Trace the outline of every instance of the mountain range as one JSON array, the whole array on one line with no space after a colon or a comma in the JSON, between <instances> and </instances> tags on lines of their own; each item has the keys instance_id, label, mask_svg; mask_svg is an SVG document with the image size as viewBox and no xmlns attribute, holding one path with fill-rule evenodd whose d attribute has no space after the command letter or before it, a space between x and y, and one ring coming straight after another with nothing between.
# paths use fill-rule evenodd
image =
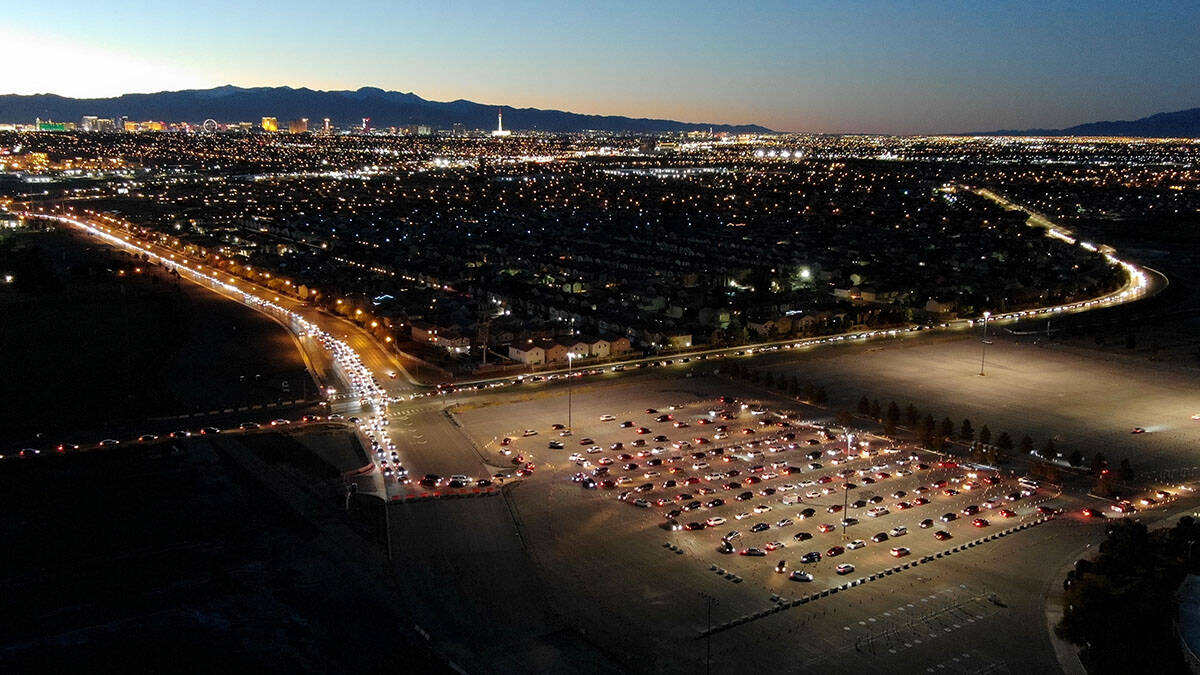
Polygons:
<instances>
[{"instance_id":1,"label":"mountain range","mask_svg":"<svg viewBox=\"0 0 1200 675\"><path fill-rule=\"evenodd\" d=\"M111 98L81 99L49 94L21 95L0 95L0 121L32 123L35 118L77 122L87 114L109 119L124 116L131 120L201 123L209 118L222 122L250 121L257 125L262 117L276 117L283 127L291 119L308 118L315 126L327 116L335 126L360 125L363 118L370 118L373 128L419 124L447 129L458 123L469 129L495 129L498 108L503 111L505 129L562 132L596 131L650 133L708 130L735 133L772 133L770 129L755 124L737 125L680 122L671 120L589 115L553 110L487 105L464 100L440 102L426 100L414 94L366 87L355 90L326 91L287 87L242 88L228 85L214 88L125 95Z\"/></svg>"},{"instance_id":2,"label":"mountain range","mask_svg":"<svg viewBox=\"0 0 1200 675\"><path fill-rule=\"evenodd\" d=\"M1200 137L1200 107L1174 112L1160 113L1134 120L1093 122L1060 129L1043 129L1005 130L968 134L973 135L1048 136L1112 136L1174 138L1193 138Z\"/></svg>"}]
</instances>

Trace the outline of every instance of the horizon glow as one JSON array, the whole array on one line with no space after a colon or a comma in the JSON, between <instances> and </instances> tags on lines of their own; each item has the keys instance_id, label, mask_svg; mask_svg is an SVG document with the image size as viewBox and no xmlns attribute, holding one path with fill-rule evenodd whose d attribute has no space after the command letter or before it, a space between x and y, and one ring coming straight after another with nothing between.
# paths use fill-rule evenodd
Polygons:
<instances>
[{"instance_id":1,"label":"horizon glow","mask_svg":"<svg viewBox=\"0 0 1200 675\"><path fill-rule=\"evenodd\" d=\"M1105 119L1127 119L1200 106L1200 47L1194 37L1200 26L1200 3L1165 0L1148 5L1107 0L1091 2L940 3L929 0L794 3L770 0L743 6L712 2L613 2L593 11L582 5L516 0L500 5L473 0L436 6L420 3L353 0L335 6L304 0L280 6L262 6L225 0L155 12L125 0L100 5L64 0L51 13L31 4L7 8L0 44L11 66L0 80L0 93L49 93L86 98L225 85L356 89L363 86L410 92L434 101L465 99L483 103L707 123L762 124L775 130L840 133L948 133L1012 128L1059 127Z\"/></svg>"}]
</instances>

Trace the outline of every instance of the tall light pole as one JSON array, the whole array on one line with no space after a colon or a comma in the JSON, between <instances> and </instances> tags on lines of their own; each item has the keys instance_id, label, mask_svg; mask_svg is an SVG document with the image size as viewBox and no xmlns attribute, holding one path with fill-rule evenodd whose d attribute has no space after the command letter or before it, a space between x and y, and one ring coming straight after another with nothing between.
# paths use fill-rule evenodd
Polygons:
<instances>
[{"instance_id":1,"label":"tall light pole","mask_svg":"<svg viewBox=\"0 0 1200 675\"><path fill-rule=\"evenodd\" d=\"M573 432L572 423L572 402L573 380L573 352L568 351L567 355L568 361L568 421L567 430Z\"/></svg>"},{"instance_id":2,"label":"tall light pole","mask_svg":"<svg viewBox=\"0 0 1200 675\"><path fill-rule=\"evenodd\" d=\"M712 622L711 618L713 606L719 604L718 600L709 594L704 592L700 592L699 596L706 601L707 615L706 648L706 674L711 672L711 638Z\"/></svg>"},{"instance_id":3,"label":"tall light pole","mask_svg":"<svg viewBox=\"0 0 1200 675\"><path fill-rule=\"evenodd\" d=\"M979 375L984 377L985 373L984 369L986 354L986 347L988 343L987 332L987 327L990 316L990 311L985 311L983 314L984 321L983 326L983 338L981 342L981 366Z\"/></svg>"},{"instance_id":4,"label":"tall light pole","mask_svg":"<svg viewBox=\"0 0 1200 675\"><path fill-rule=\"evenodd\" d=\"M846 522L848 515L848 496L849 490L848 488L850 473L845 476L843 480L843 491L844 497L842 513L842 526L843 542L847 537L846 531L847 527ZM845 462L842 464L848 465L850 458L852 437L847 428L843 426L843 432L846 442L846 447L844 453Z\"/></svg>"}]
</instances>

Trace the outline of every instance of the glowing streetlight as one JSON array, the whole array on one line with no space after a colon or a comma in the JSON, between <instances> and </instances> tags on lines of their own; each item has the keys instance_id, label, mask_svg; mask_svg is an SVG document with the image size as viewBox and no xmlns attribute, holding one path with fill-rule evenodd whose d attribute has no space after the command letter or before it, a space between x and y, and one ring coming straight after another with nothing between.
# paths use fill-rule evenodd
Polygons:
<instances>
[{"instance_id":1,"label":"glowing streetlight","mask_svg":"<svg viewBox=\"0 0 1200 675\"><path fill-rule=\"evenodd\" d=\"M990 311L986 311L982 313L984 318L983 327L983 338L981 342L981 366L979 374L981 376L985 376L985 369L986 347L989 342L987 335L987 329L988 321L991 315Z\"/></svg>"}]
</instances>

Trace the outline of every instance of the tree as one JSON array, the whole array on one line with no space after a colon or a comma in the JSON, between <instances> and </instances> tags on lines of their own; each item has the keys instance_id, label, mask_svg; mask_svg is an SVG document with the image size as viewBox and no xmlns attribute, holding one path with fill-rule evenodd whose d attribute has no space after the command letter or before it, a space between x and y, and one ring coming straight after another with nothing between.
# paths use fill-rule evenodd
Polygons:
<instances>
[{"instance_id":1,"label":"tree","mask_svg":"<svg viewBox=\"0 0 1200 675\"><path fill-rule=\"evenodd\" d=\"M805 401L814 402L817 397L817 393L815 385L810 381L804 385L802 397Z\"/></svg>"},{"instance_id":2,"label":"tree","mask_svg":"<svg viewBox=\"0 0 1200 675\"><path fill-rule=\"evenodd\" d=\"M794 374L790 377L788 393L794 396L798 395L801 390L798 378L799 377Z\"/></svg>"},{"instance_id":3,"label":"tree","mask_svg":"<svg viewBox=\"0 0 1200 675\"><path fill-rule=\"evenodd\" d=\"M1068 463L1073 467L1078 467L1082 465L1083 461L1083 457L1080 451L1076 449L1069 455L1068 459Z\"/></svg>"},{"instance_id":4,"label":"tree","mask_svg":"<svg viewBox=\"0 0 1200 675\"><path fill-rule=\"evenodd\" d=\"M1023 454L1028 454L1032 453L1034 446L1032 438L1026 435L1022 437L1018 450Z\"/></svg>"},{"instance_id":5,"label":"tree","mask_svg":"<svg viewBox=\"0 0 1200 675\"><path fill-rule=\"evenodd\" d=\"M988 426L984 425L980 430L979 435L979 440L981 444L987 445L991 445L991 432Z\"/></svg>"},{"instance_id":6,"label":"tree","mask_svg":"<svg viewBox=\"0 0 1200 675\"><path fill-rule=\"evenodd\" d=\"M822 386L817 389L815 403L819 405L824 405L828 403L828 397L825 388Z\"/></svg>"},{"instance_id":7,"label":"tree","mask_svg":"<svg viewBox=\"0 0 1200 675\"><path fill-rule=\"evenodd\" d=\"M1117 473L1118 479L1122 481L1130 481L1134 479L1134 472L1128 458L1124 458L1120 461Z\"/></svg>"},{"instance_id":8,"label":"tree","mask_svg":"<svg viewBox=\"0 0 1200 675\"><path fill-rule=\"evenodd\" d=\"M901 414L898 404L893 399L888 405L885 419L891 423L893 427L899 422Z\"/></svg>"},{"instance_id":9,"label":"tree","mask_svg":"<svg viewBox=\"0 0 1200 675\"><path fill-rule=\"evenodd\" d=\"M960 427L960 438L964 440L974 440L975 432L969 419L964 418Z\"/></svg>"},{"instance_id":10,"label":"tree","mask_svg":"<svg viewBox=\"0 0 1200 675\"><path fill-rule=\"evenodd\" d=\"M1048 459L1052 459L1056 457L1057 451L1056 445L1053 438L1048 438L1043 447L1042 455Z\"/></svg>"},{"instance_id":11,"label":"tree","mask_svg":"<svg viewBox=\"0 0 1200 675\"><path fill-rule=\"evenodd\" d=\"M849 426L852 419L852 414L847 410L839 410L836 416L837 424L844 427Z\"/></svg>"},{"instance_id":12,"label":"tree","mask_svg":"<svg viewBox=\"0 0 1200 675\"><path fill-rule=\"evenodd\" d=\"M1126 336L1125 341L1125 347L1131 350L1136 348L1137 344L1136 336L1133 332L1129 332Z\"/></svg>"},{"instance_id":13,"label":"tree","mask_svg":"<svg viewBox=\"0 0 1200 675\"><path fill-rule=\"evenodd\" d=\"M1013 442L1011 437L1007 431L1005 431L1000 433L998 438L996 444L1001 450L1011 451L1013 448Z\"/></svg>"},{"instance_id":14,"label":"tree","mask_svg":"<svg viewBox=\"0 0 1200 675\"><path fill-rule=\"evenodd\" d=\"M1097 478L1096 484L1093 488L1092 493L1103 498L1110 498L1117 494L1115 489L1113 477L1112 473L1106 470L1102 470Z\"/></svg>"},{"instance_id":15,"label":"tree","mask_svg":"<svg viewBox=\"0 0 1200 675\"><path fill-rule=\"evenodd\" d=\"M930 446L933 435L935 423L931 415L927 414L925 417L920 419L916 424L916 434L919 441L926 446Z\"/></svg>"},{"instance_id":16,"label":"tree","mask_svg":"<svg viewBox=\"0 0 1200 675\"><path fill-rule=\"evenodd\" d=\"M870 412L870 403L867 397L865 395L860 398L858 403L857 410L859 414L866 415Z\"/></svg>"},{"instance_id":17,"label":"tree","mask_svg":"<svg viewBox=\"0 0 1200 675\"><path fill-rule=\"evenodd\" d=\"M878 399L874 399L870 405L869 414L873 419L880 420L882 419L882 412L880 403Z\"/></svg>"},{"instance_id":18,"label":"tree","mask_svg":"<svg viewBox=\"0 0 1200 675\"><path fill-rule=\"evenodd\" d=\"M773 371L768 371L763 374L762 383L765 387L769 388L773 388L775 384L775 379Z\"/></svg>"},{"instance_id":19,"label":"tree","mask_svg":"<svg viewBox=\"0 0 1200 675\"><path fill-rule=\"evenodd\" d=\"M953 436L955 427L953 422L949 417L945 417L941 423L940 428L940 435L944 438L948 438Z\"/></svg>"},{"instance_id":20,"label":"tree","mask_svg":"<svg viewBox=\"0 0 1200 675\"><path fill-rule=\"evenodd\" d=\"M896 434L897 428L897 424L895 420L889 419L885 419L883 423L883 431L884 435L888 436L892 436Z\"/></svg>"},{"instance_id":21,"label":"tree","mask_svg":"<svg viewBox=\"0 0 1200 675\"><path fill-rule=\"evenodd\" d=\"M1102 453L1098 452L1094 455L1091 465L1091 469L1092 473L1099 475L1107 465L1107 461Z\"/></svg>"},{"instance_id":22,"label":"tree","mask_svg":"<svg viewBox=\"0 0 1200 675\"><path fill-rule=\"evenodd\" d=\"M906 407L905 414L905 420L910 426L916 424L919 418L919 410L911 403Z\"/></svg>"}]
</instances>

